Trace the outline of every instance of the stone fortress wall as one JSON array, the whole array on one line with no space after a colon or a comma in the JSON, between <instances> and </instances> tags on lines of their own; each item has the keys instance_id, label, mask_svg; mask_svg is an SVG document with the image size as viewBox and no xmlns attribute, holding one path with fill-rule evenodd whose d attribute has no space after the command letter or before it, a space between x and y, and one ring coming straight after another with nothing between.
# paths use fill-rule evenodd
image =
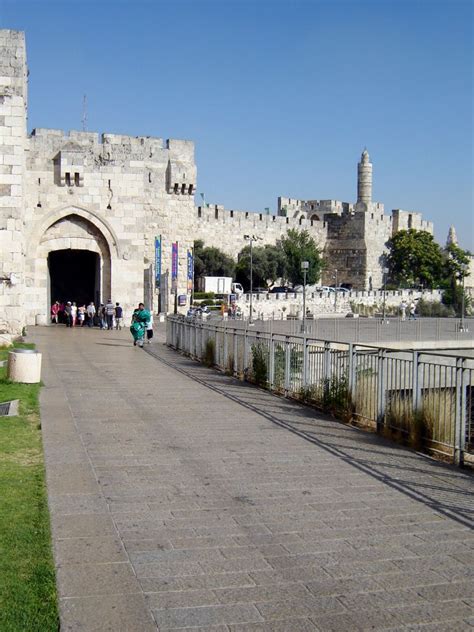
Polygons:
<instances>
[{"instance_id":1,"label":"stone fortress wall","mask_svg":"<svg viewBox=\"0 0 474 632\"><path fill-rule=\"evenodd\" d=\"M195 239L202 239L206 245L217 246L234 257L246 244L245 235L260 236L262 245L275 243L291 228L308 230L323 251L329 265L322 279L324 284L337 283L348 283L361 290L377 289L382 285L382 265L385 243L396 227L414 226L432 230L432 224L423 221L420 214L397 210L392 217L385 215L383 205L372 201L372 166L365 150L358 166L358 198L356 204L334 200L302 200L278 198L278 215L224 209L221 205L196 207L194 201L197 179L193 141L179 140L74 131L67 133L60 130L38 128L27 134L27 72L24 33L0 30L0 46L2 51L0 79L0 245L2 249L0 295L0 330L20 331L22 326L48 322L52 282L48 260L53 252L95 252L97 263L94 301L120 300L128 316L139 301L144 301L154 310L173 311L175 301L170 282L172 242L179 243L179 266L177 294L187 294L187 253ZM162 239L162 283L159 289L154 286L155 236ZM74 296L61 296L63 300L74 300Z\"/></svg>"}]
</instances>

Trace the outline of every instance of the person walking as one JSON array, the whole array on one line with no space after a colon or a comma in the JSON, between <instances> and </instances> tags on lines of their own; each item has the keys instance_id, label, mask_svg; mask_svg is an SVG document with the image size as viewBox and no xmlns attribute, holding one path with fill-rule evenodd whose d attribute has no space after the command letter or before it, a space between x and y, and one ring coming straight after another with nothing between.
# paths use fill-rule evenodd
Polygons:
<instances>
[{"instance_id":1,"label":"person walking","mask_svg":"<svg viewBox=\"0 0 474 632\"><path fill-rule=\"evenodd\" d=\"M411 301L409 308L409 320L416 320L416 305L414 301Z\"/></svg>"},{"instance_id":2,"label":"person walking","mask_svg":"<svg viewBox=\"0 0 474 632\"><path fill-rule=\"evenodd\" d=\"M404 299L400 305L401 320L404 321L406 320L406 316L407 304Z\"/></svg>"},{"instance_id":3,"label":"person walking","mask_svg":"<svg viewBox=\"0 0 474 632\"><path fill-rule=\"evenodd\" d=\"M87 325L89 328L94 326L94 318L96 313L96 309L94 303L91 301L87 307L86 312L87 310Z\"/></svg>"},{"instance_id":4,"label":"person walking","mask_svg":"<svg viewBox=\"0 0 474 632\"><path fill-rule=\"evenodd\" d=\"M133 311L132 322L130 328L131 333L133 337L134 343L133 341L134 346L138 346L143 347L145 332L151 315L149 311L145 309L144 304L140 303L137 309Z\"/></svg>"},{"instance_id":5,"label":"person walking","mask_svg":"<svg viewBox=\"0 0 474 632\"><path fill-rule=\"evenodd\" d=\"M98 312L99 323L100 329L105 329L106 327L106 320L105 307L103 303L101 303L99 307Z\"/></svg>"},{"instance_id":6,"label":"person walking","mask_svg":"<svg viewBox=\"0 0 474 632\"><path fill-rule=\"evenodd\" d=\"M146 326L146 333L147 343L150 344L154 334L153 329L153 315L150 311L150 317L148 322Z\"/></svg>"},{"instance_id":7,"label":"person walking","mask_svg":"<svg viewBox=\"0 0 474 632\"><path fill-rule=\"evenodd\" d=\"M108 330L113 330L113 323L115 312L115 308L109 297L108 301L105 306L105 312L107 327Z\"/></svg>"},{"instance_id":8,"label":"person walking","mask_svg":"<svg viewBox=\"0 0 474 632\"><path fill-rule=\"evenodd\" d=\"M65 317L66 325L68 328L73 326L72 323L72 305L70 301L68 301L65 306L64 309L64 313Z\"/></svg>"},{"instance_id":9,"label":"person walking","mask_svg":"<svg viewBox=\"0 0 474 632\"><path fill-rule=\"evenodd\" d=\"M51 319L53 323L58 324L59 310L60 305L58 301L55 301L51 307Z\"/></svg>"},{"instance_id":10,"label":"person walking","mask_svg":"<svg viewBox=\"0 0 474 632\"><path fill-rule=\"evenodd\" d=\"M82 306L79 306L77 311L78 317L78 322L80 327L84 326L85 319L86 309L85 305L80 305Z\"/></svg>"},{"instance_id":11,"label":"person walking","mask_svg":"<svg viewBox=\"0 0 474 632\"><path fill-rule=\"evenodd\" d=\"M123 325L123 310L122 308L118 302L116 302L115 311L115 318L116 328L117 330L121 330Z\"/></svg>"},{"instance_id":12,"label":"person walking","mask_svg":"<svg viewBox=\"0 0 474 632\"><path fill-rule=\"evenodd\" d=\"M71 318L72 322L71 326L74 327L76 326L77 316L77 307L76 302L73 302L71 308Z\"/></svg>"}]
</instances>

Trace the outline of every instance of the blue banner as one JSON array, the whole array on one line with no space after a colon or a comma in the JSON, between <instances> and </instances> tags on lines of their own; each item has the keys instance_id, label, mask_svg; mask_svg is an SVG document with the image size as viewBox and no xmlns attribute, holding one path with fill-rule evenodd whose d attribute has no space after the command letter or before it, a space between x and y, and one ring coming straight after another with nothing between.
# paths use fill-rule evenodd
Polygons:
<instances>
[{"instance_id":1,"label":"blue banner","mask_svg":"<svg viewBox=\"0 0 474 632\"><path fill-rule=\"evenodd\" d=\"M156 288L160 288L161 278L161 256L162 248L161 235L155 238L155 282Z\"/></svg>"},{"instance_id":2,"label":"blue banner","mask_svg":"<svg viewBox=\"0 0 474 632\"><path fill-rule=\"evenodd\" d=\"M190 250L188 250L187 255L187 290L188 294L191 294L193 289L194 273L194 261L193 252Z\"/></svg>"},{"instance_id":3,"label":"blue banner","mask_svg":"<svg viewBox=\"0 0 474 632\"><path fill-rule=\"evenodd\" d=\"M172 266L171 270L172 292L177 294L178 282L178 242L172 242Z\"/></svg>"}]
</instances>

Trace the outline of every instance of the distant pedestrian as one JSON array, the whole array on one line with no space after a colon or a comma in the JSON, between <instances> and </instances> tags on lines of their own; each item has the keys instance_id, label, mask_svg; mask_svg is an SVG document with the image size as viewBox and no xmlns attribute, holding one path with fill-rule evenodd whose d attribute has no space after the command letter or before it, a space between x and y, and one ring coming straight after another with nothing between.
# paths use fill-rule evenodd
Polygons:
<instances>
[{"instance_id":1,"label":"distant pedestrian","mask_svg":"<svg viewBox=\"0 0 474 632\"><path fill-rule=\"evenodd\" d=\"M409 309L409 320L416 320L416 305L414 301L413 300L410 304Z\"/></svg>"},{"instance_id":2,"label":"distant pedestrian","mask_svg":"<svg viewBox=\"0 0 474 632\"><path fill-rule=\"evenodd\" d=\"M91 301L87 307L86 309L87 313L87 323L88 327L93 327L94 323L94 318L96 313L96 309L94 303Z\"/></svg>"},{"instance_id":3,"label":"distant pedestrian","mask_svg":"<svg viewBox=\"0 0 474 632\"><path fill-rule=\"evenodd\" d=\"M116 302L115 311L115 325L117 330L121 330L123 325L123 309L118 302Z\"/></svg>"},{"instance_id":4,"label":"distant pedestrian","mask_svg":"<svg viewBox=\"0 0 474 632\"><path fill-rule=\"evenodd\" d=\"M72 327L72 305L70 301L68 301L65 306L64 309L64 314L67 328L68 327Z\"/></svg>"},{"instance_id":5,"label":"distant pedestrian","mask_svg":"<svg viewBox=\"0 0 474 632\"><path fill-rule=\"evenodd\" d=\"M105 311L107 327L108 330L113 330L113 324L115 312L115 308L109 297L108 301L105 306Z\"/></svg>"},{"instance_id":6,"label":"distant pedestrian","mask_svg":"<svg viewBox=\"0 0 474 632\"><path fill-rule=\"evenodd\" d=\"M51 307L51 319L53 323L58 324L58 320L59 316L60 306L58 301L55 301Z\"/></svg>"},{"instance_id":7,"label":"distant pedestrian","mask_svg":"<svg viewBox=\"0 0 474 632\"><path fill-rule=\"evenodd\" d=\"M105 329L106 327L106 320L105 307L103 303L101 303L98 310L99 323L100 329Z\"/></svg>"},{"instance_id":8,"label":"distant pedestrian","mask_svg":"<svg viewBox=\"0 0 474 632\"><path fill-rule=\"evenodd\" d=\"M82 305L78 307L77 311L77 315L79 326L83 328L85 320L86 309L85 305Z\"/></svg>"},{"instance_id":9,"label":"distant pedestrian","mask_svg":"<svg viewBox=\"0 0 474 632\"><path fill-rule=\"evenodd\" d=\"M150 344L154 334L153 329L153 315L150 311L150 317L146 327L146 331L147 343Z\"/></svg>"},{"instance_id":10,"label":"distant pedestrian","mask_svg":"<svg viewBox=\"0 0 474 632\"><path fill-rule=\"evenodd\" d=\"M401 320L404 321L406 320L406 317L407 303L403 300L401 304L400 303L400 308Z\"/></svg>"},{"instance_id":11,"label":"distant pedestrian","mask_svg":"<svg viewBox=\"0 0 474 632\"><path fill-rule=\"evenodd\" d=\"M72 325L70 326L74 327L76 326L77 314L77 307L76 302L73 302L71 306L71 315Z\"/></svg>"}]
</instances>

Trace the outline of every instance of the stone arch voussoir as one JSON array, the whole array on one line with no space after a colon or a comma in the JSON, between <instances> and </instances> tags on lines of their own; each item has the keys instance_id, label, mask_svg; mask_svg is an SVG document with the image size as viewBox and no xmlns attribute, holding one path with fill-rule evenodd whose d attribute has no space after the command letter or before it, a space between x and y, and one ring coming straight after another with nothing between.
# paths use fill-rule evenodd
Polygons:
<instances>
[{"instance_id":1,"label":"stone arch voussoir","mask_svg":"<svg viewBox=\"0 0 474 632\"><path fill-rule=\"evenodd\" d=\"M104 239L108 246L111 258L122 258L122 254L119 242L115 232L108 222L97 213L93 211L74 205L69 205L53 210L41 218L41 220L32 228L28 241L28 245L32 250L31 255L35 257L35 252L39 246L43 236L52 225L59 221L75 215L82 218L91 224L103 235Z\"/></svg>"}]
</instances>

